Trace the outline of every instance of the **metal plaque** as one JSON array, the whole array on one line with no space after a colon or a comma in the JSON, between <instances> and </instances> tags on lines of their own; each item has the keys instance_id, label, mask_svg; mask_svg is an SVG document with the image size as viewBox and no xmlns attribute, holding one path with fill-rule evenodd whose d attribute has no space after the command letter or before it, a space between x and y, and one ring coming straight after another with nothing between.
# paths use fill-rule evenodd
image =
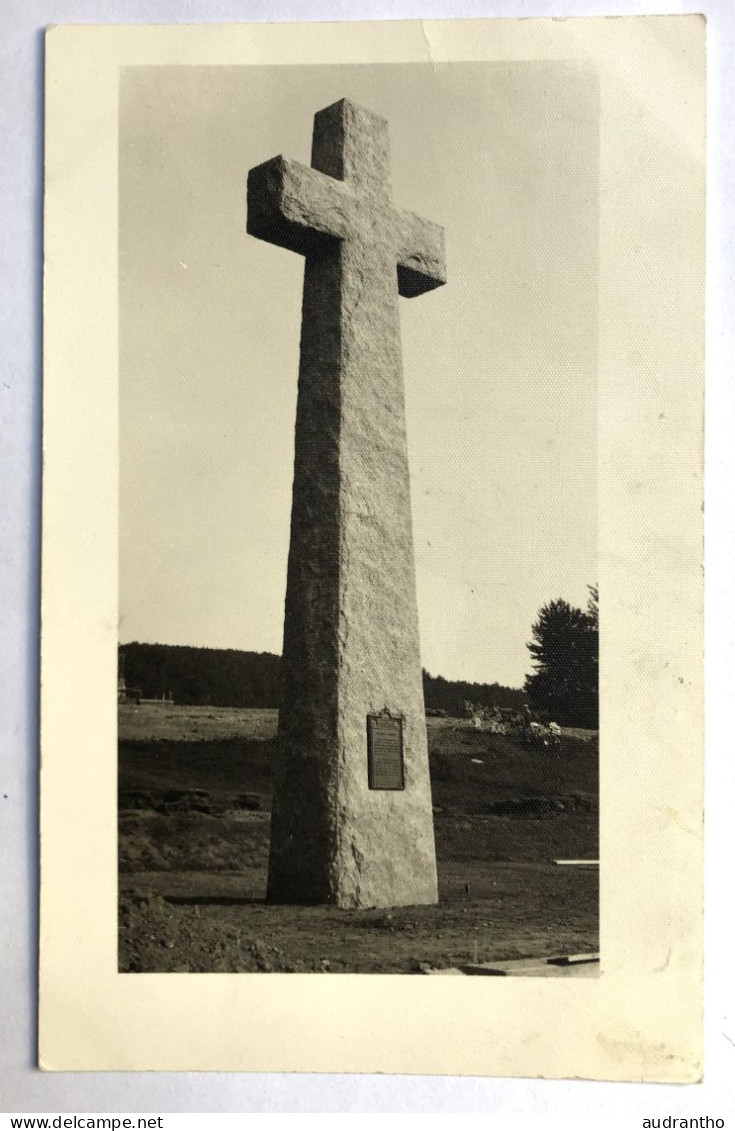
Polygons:
<instances>
[{"instance_id":1,"label":"metal plaque","mask_svg":"<svg viewBox=\"0 0 735 1131\"><path fill-rule=\"evenodd\" d=\"M401 790L405 788L404 776L402 719L385 715L367 716L368 732L368 766L369 788L375 790Z\"/></svg>"}]
</instances>

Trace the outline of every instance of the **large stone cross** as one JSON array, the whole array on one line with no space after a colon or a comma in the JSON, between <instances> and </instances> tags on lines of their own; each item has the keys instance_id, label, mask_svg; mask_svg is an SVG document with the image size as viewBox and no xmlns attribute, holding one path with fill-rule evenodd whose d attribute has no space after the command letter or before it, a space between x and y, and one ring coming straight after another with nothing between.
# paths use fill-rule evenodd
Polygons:
<instances>
[{"instance_id":1,"label":"large stone cross","mask_svg":"<svg viewBox=\"0 0 735 1131\"><path fill-rule=\"evenodd\" d=\"M268 897L286 902L335 902L342 906L386 906L437 901L435 856L418 630L398 306L398 296L414 297L445 283L443 229L392 205L387 122L345 99L315 114L311 168L279 156L249 171L247 232L306 256L291 531L285 615L278 753L275 768Z\"/></svg>"},{"instance_id":2,"label":"large stone cross","mask_svg":"<svg viewBox=\"0 0 735 1131\"><path fill-rule=\"evenodd\" d=\"M387 295L396 291L406 297L414 297L445 283L444 233L438 225L392 206L388 130L385 120L345 100L315 114L311 168L279 156L251 170L248 180L248 233L309 257L327 254L341 243L345 274L351 269L360 274L365 266L371 273L386 272L381 281ZM364 305L352 312L352 319L370 315Z\"/></svg>"}]
</instances>

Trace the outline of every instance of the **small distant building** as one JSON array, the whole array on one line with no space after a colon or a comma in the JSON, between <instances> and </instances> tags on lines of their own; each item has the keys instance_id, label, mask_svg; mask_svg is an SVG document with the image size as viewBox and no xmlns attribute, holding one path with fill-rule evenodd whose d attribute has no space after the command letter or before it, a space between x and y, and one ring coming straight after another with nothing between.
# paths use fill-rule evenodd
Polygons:
<instances>
[{"instance_id":1,"label":"small distant building","mask_svg":"<svg viewBox=\"0 0 735 1131\"><path fill-rule=\"evenodd\" d=\"M127 687L124 670L125 666L125 658L124 653L120 655L120 664L118 680L118 704L123 703L131 703L140 704L142 697L142 689L133 687Z\"/></svg>"}]
</instances>

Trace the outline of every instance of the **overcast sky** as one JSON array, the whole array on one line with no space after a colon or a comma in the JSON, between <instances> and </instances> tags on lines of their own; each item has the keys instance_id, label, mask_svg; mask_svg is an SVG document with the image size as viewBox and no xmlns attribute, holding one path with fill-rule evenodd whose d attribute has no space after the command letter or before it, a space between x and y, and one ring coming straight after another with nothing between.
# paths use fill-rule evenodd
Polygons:
<instances>
[{"instance_id":1,"label":"overcast sky","mask_svg":"<svg viewBox=\"0 0 735 1131\"><path fill-rule=\"evenodd\" d=\"M448 285L400 304L423 665L433 674L519 686L530 669L526 641L539 606L558 596L583 606L597 575L596 421L598 154L597 77L576 65L532 63L362 66L131 68L123 73L120 102L120 639L281 652L289 528L303 259L245 234L247 170L278 153L309 163L313 112L345 96L383 114L390 123L394 202L445 226L448 250Z\"/></svg>"}]
</instances>

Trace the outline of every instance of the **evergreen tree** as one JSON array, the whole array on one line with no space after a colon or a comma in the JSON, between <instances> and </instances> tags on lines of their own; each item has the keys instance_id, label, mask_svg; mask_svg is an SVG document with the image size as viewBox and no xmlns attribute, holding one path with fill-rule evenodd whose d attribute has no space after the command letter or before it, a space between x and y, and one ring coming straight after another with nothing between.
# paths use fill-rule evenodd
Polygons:
<instances>
[{"instance_id":1,"label":"evergreen tree","mask_svg":"<svg viewBox=\"0 0 735 1131\"><path fill-rule=\"evenodd\" d=\"M595 728L599 725L599 658L598 589L592 585L586 611L572 606L562 599L557 599L542 607L532 629L533 641L527 644L535 670L526 677L525 690L533 707L560 723Z\"/></svg>"}]
</instances>

